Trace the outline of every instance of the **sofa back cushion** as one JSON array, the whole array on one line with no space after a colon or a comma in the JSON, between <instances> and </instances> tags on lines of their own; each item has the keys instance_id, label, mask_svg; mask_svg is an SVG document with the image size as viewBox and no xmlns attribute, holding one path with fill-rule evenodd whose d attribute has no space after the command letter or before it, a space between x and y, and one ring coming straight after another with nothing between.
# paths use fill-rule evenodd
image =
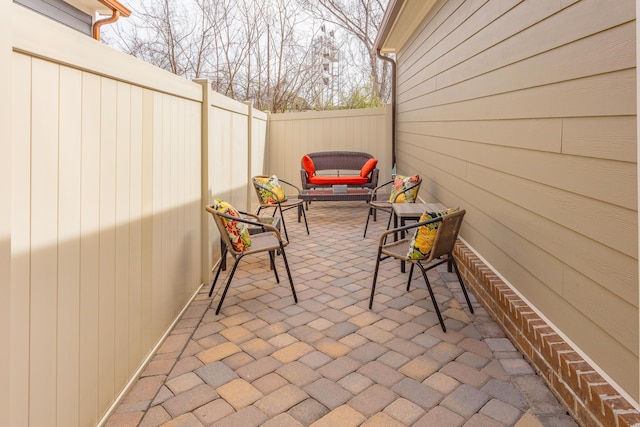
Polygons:
<instances>
[{"instance_id":1,"label":"sofa back cushion","mask_svg":"<svg viewBox=\"0 0 640 427\"><path fill-rule=\"evenodd\" d=\"M372 158L368 160L367 161L361 169L360 172L360 177L367 177L373 170L376 167L378 160L374 158Z\"/></svg>"},{"instance_id":2,"label":"sofa back cushion","mask_svg":"<svg viewBox=\"0 0 640 427\"><path fill-rule=\"evenodd\" d=\"M315 174L315 168L313 160L307 155L303 156L303 157L301 161L303 169L306 171L308 177L313 177Z\"/></svg>"}]
</instances>

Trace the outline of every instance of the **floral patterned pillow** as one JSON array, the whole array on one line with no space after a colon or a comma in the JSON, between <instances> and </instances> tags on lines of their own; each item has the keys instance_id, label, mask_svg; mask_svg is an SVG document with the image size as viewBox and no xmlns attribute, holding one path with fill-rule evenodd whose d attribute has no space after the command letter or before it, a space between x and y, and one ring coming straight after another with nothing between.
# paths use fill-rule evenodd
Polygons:
<instances>
[{"instance_id":1,"label":"floral patterned pillow","mask_svg":"<svg viewBox=\"0 0 640 427\"><path fill-rule=\"evenodd\" d=\"M396 175L389 200L390 202L401 203L413 203L416 201L418 194L418 187L416 186L409 191L403 192L407 189L417 184L420 179L418 175L408 177L400 175ZM396 200L396 195L398 196Z\"/></svg>"},{"instance_id":2,"label":"floral patterned pillow","mask_svg":"<svg viewBox=\"0 0 640 427\"><path fill-rule=\"evenodd\" d=\"M407 259L423 259L428 258L432 248L440 222L435 222L433 223L418 227L412 239L407 255ZM459 208L452 208L447 210L432 212L426 212L420 217L419 222L426 221L440 217L459 211Z\"/></svg>"},{"instance_id":3,"label":"floral patterned pillow","mask_svg":"<svg viewBox=\"0 0 640 427\"><path fill-rule=\"evenodd\" d=\"M243 252L249 249L251 245L250 235L245 224L237 221L221 217L224 226L233 247L238 252ZM240 217L240 215L234 207L228 203L216 198L213 204L214 209L221 213L236 217Z\"/></svg>"},{"instance_id":4,"label":"floral patterned pillow","mask_svg":"<svg viewBox=\"0 0 640 427\"><path fill-rule=\"evenodd\" d=\"M254 178L257 183L261 184L258 188L259 193L262 199L262 203L272 204L278 202L285 202L287 199L285 194L282 188L279 183L277 176L274 175L270 177L262 177Z\"/></svg>"}]
</instances>

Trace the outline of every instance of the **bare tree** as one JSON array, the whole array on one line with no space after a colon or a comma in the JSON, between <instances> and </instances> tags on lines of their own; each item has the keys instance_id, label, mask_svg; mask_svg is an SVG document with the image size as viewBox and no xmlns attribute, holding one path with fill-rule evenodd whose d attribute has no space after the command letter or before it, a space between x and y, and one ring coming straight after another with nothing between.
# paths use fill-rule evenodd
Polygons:
<instances>
[{"instance_id":1,"label":"bare tree","mask_svg":"<svg viewBox=\"0 0 640 427\"><path fill-rule=\"evenodd\" d=\"M300 0L274 0L267 2L260 0L140 0L140 5L130 19L117 22L113 36L106 35L103 40L137 57L186 78L204 78L209 79L214 90L240 101L251 101L260 109L274 111L300 110L320 107L319 96L322 86L322 67L319 56L314 54L311 41L314 36L312 19L301 6Z\"/></svg>"},{"instance_id":2,"label":"bare tree","mask_svg":"<svg viewBox=\"0 0 640 427\"><path fill-rule=\"evenodd\" d=\"M350 34L358 40L366 58L370 80L374 97L388 100L390 96L390 86L388 64L379 60L374 45L375 39L380 28L388 0L300 0L305 9L315 17L337 26Z\"/></svg>"}]
</instances>

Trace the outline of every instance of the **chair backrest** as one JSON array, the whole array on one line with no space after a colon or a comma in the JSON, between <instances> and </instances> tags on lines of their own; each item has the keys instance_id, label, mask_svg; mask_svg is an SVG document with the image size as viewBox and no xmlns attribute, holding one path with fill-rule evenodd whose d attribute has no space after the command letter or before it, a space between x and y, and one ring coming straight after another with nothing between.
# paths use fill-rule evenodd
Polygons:
<instances>
[{"instance_id":1,"label":"chair backrest","mask_svg":"<svg viewBox=\"0 0 640 427\"><path fill-rule=\"evenodd\" d=\"M236 250L230 238L225 225L223 219L218 211L211 205L208 206L206 206L206 210L212 214L215 223L220 235L221 239L227 248L228 251L233 255L237 255L243 252Z\"/></svg>"},{"instance_id":2,"label":"chair backrest","mask_svg":"<svg viewBox=\"0 0 640 427\"><path fill-rule=\"evenodd\" d=\"M256 176L252 177L252 183L259 202L262 205L266 204L264 199L263 194L260 190L262 189L260 184L257 181L258 179L263 178L268 178L265 176Z\"/></svg>"},{"instance_id":3,"label":"chair backrest","mask_svg":"<svg viewBox=\"0 0 640 427\"><path fill-rule=\"evenodd\" d=\"M462 224L463 218L466 212L465 210L461 210L444 216L443 215L442 220L438 226L433 245L427 261L431 261L444 255L452 253Z\"/></svg>"},{"instance_id":4,"label":"chair backrest","mask_svg":"<svg viewBox=\"0 0 640 427\"><path fill-rule=\"evenodd\" d=\"M417 181L409 183L405 183L403 188L401 190L397 191L392 190L389 201L393 203L397 203L401 198L400 202L413 203L417 200L418 195L422 180L421 176L417 176ZM406 196L411 193L411 198ZM412 177L404 177L405 179Z\"/></svg>"},{"instance_id":5,"label":"chair backrest","mask_svg":"<svg viewBox=\"0 0 640 427\"><path fill-rule=\"evenodd\" d=\"M272 205L277 203L286 201L287 198L276 176L265 176L261 175L252 177L252 181L258 200L261 205Z\"/></svg>"}]
</instances>

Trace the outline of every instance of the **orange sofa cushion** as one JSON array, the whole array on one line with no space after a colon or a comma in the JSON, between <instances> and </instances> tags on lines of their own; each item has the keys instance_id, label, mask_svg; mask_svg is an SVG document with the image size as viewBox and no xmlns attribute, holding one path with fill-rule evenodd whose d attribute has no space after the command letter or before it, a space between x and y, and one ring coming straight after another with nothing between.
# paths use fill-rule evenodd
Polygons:
<instances>
[{"instance_id":1,"label":"orange sofa cushion","mask_svg":"<svg viewBox=\"0 0 640 427\"><path fill-rule=\"evenodd\" d=\"M302 159L302 165L306 172L308 177L313 177L315 173L315 167L312 159L307 155L304 155Z\"/></svg>"},{"instance_id":2,"label":"orange sofa cushion","mask_svg":"<svg viewBox=\"0 0 640 427\"><path fill-rule=\"evenodd\" d=\"M374 158L371 158L365 163L361 169L360 174L361 177L367 177L373 170L376 167L378 160Z\"/></svg>"},{"instance_id":3,"label":"orange sofa cushion","mask_svg":"<svg viewBox=\"0 0 640 427\"><path fill-rule=\"evenodd\" d=\"M368 178L359 176L315 176L307 178L310 184L325 185L354 185L365 184L369 182Z\"/></svg>"}]
</instances>

